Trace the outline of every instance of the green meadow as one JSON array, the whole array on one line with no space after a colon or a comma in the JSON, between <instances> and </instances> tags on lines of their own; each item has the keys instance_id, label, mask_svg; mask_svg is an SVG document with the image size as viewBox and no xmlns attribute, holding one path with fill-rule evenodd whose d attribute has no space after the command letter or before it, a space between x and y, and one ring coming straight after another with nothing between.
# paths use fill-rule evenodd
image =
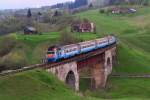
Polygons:
<instances>
[{"instance_id":1,"label":"green meadow","mask_svg":"<svg viewBox=\"0 0 150 100\"><path fill-rule=\"evenodd\" d=\"M84 84L86 85L85 81L81 83L81 88L85 88L83 93L75 93L70 89L62 83L55 79L53 75L47 73L41 70L36 70L14 75L7 77L0 77L0 100L79 100L83 99L88 100L99 100L103 99L122 100L149 100L150 96L150 79L138 79L123 78L125 79L117 78L109 78L106 89L105 90L93 91L86 90ZM103 14L99 13L99 10L91 10L79 13L73 16L81 18L86 18L95 23L97 28L97 34L87 33L73 33L75 37L84 40L89 40L102 37L107 35L112 34L116 36L118 42L117 49L117 61L115 67L114 65L113 73L150 73L150 19L149 21L150 15L150 7L144 7L142 8L138 8L136 14L117 15ZM18 33L14 33L6 36L0 37L0 44L6 39L10 39L15 42L18 46L14 46L10 53L4 57L0 59L3 59L9 57L17 56L18 60L19 60L23 57L26 65L41 63L41 59L44 58L47 47L51 45L59 43L60 32L54 32L50 33L44 33L41 35L32 35L30 36L26 35L22 35Z\"/></svg>"}]
</instances>

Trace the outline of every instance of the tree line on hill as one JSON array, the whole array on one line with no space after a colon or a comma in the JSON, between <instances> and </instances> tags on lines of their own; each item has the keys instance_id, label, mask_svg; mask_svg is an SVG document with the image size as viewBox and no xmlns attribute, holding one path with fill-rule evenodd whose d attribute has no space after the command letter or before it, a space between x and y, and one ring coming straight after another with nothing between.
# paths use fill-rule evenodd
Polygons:
<instances>
[{"instance_id":1,"label":"tree line on hill","mask_svg":"<svg viewBox=\"0 0 150 100\"><path fill-rule=\"evenodd\" d=\"M62 29L67 26L68 26L68 25L71 21L73 19L72 16L67 15L65 12L61 11L53 11L49 10L48 12L39 12L33 13L31 9L30 8L27 12L26 10L26 14L22 14L14 13L13 15L9 16L4 16L6 17L2 19L4 20L0 20L0 35L7 34L15 32L19 32L19 33L23 31L26 26L28 26L36 28L39 33L55 31L58 31Z\"/></svg>"},{"instance_id":2,"label":"tree line on hill","mask_svg":"<svg viewBox=\"0 0 150 100\"><path fill-rule=\"evenodd\" d=\"M59 3L50 7L53 9L56 8L64 8L71 9L78 8L82 6L84 6L88 4L88 0L76 0L73 2Z\"/></svg>"},{"instance_id":3,"label":"tree line on hill","mask_svg":"<svg viewBox=\"0 0 150 100\"><path fill-rule=\"evenodd\" d=\"M108 5L116 5L125 4L138 5L149 5L149 0L109 0Z\"/></svg>"},{"instance_id":4,"label":"tree line on hill","mask_svg":"<svg viewBox=\"0 0 150 100\"><path fill-rule=\"evenodd\" d=\"M135 5L133 4L140 5L149 5L150 0L149 2L149 0L101 0L101 2L100 2L97 0L97 2L94 1L96 0L91 1L93 0L90 1L90 3L89 2L89 0L76 0L73 2L59 3L50 7L53 9L56 8L63 8L72 9L79 8L83 6L92 6L93 7L94 6L93 3L98 3L95 5L100 6L100 5L102 6L117 5L124 4L128 4ZM87 5L89 4L90 4L91 5Z\"/></svg>"}]
</instances>

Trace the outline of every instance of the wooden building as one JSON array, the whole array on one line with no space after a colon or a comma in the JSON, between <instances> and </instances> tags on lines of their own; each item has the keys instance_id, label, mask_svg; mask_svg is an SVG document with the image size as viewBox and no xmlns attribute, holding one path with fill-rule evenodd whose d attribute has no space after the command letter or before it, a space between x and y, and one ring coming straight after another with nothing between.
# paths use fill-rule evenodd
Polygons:
<instances>
[{"instance_id":1,"label":"wooden building","mask_svg":"<svg viewBox=\"0 0 150 100\"><path fill-rule=\"evenodd\" d=\"M24 30L24 34L27 35L38 34L38 30L37 32L36 28L32 27L25 27Z\"/></svg>"},{"instance_id":2,"label":"wooden building","mask_svg":"<svg viewBox=\"0 0 150 100\"><path fill-rule=\"evenodd\" d=\"M92 33L96 31L96 27L94 23L88 21L85 21L81 22L76 22L72 23L71 27L71 31L74 32L91 32Z\"/></svg>"},{"instance_id":3,"label":"wooden building","mask_svg":"<svg viewBox=\"0 0 150 100\"><path fill-rule=\"evenodd\" d=\"M116 14L121 14L134 13L136 12L136 10L132 8L120 7L115 7L111 8L111 13Z\"/></svg>"}]
</instances>

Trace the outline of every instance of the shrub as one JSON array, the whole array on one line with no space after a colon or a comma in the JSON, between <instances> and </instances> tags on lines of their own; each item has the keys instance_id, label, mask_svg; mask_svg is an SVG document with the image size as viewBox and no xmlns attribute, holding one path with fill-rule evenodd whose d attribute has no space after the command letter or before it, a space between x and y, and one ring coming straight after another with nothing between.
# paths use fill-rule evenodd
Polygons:
<instances>
[{"instance_id":1,"label":"shrub","mask_svg":"<svg viewBox=\"0 0 150 100\"><path fill-rule=\"evenodd\" d=\"M6 34L18 31L22 30L28 21L22 18L13 17L10 17L6 18L4 20L0 21L0 36L2 34Z\"/></svg>"},{"instance_id":2,"label":"shrub","mask_svg":"<svg viewBox=\"0 0 150 100\"><path fill-rule=\"evenodd\" d=\"M12 37L8 36L5 37L0 40L0 71L4 70L15 69L19 68L26 65L27 61L27 59L24 52L23 45Z\"/></svg>"},{"instance_id":3,"label":"shrub","mask_svg":"<svg viewBox=\"0 0 150 100\"><path fill-rule=\"evenodd\" d=\"M17 69L25 66L27 62L26 56L25 56L24 52L20 50L21 51L17 51L13 52L15 51L9 53L9 54L4 56L4 57L1 58L1 60L0 65L2 69L3 67L3 70L8 70Z\"/></svg>"},{"instance_id":4,"label":"shrub","mask_svg":"<svg viewBox=\"0 0 150 100\"><path fill-rule=\"evenodd\" d=\"M100 13L105 13L105 10L104 9L100 9Z\"/></svg>"},{"instance_id":5,"label":"shrub","mask_svg":"<svg viewBox=\"0 0 150 100\"><path fill-rule=\"evenodd\" d=\"M62 31L64 32L61 32L60 37L60 44L65 45L74 43L78 42L78 39L75 37L73 33L70 33L66 31Z\"/></svg>"},{"instance_id":6,"label":"shrub","mask_svg":"<svg viewBox=\"0 0 150 100\"><path fill-rule=\"evenodd\" d=\"M15 47L16 43L16 42L13 38L7 37L5 38L3 38L0 42L0 57L2 57L7 54Z\"/></svg>"}]
</instances>

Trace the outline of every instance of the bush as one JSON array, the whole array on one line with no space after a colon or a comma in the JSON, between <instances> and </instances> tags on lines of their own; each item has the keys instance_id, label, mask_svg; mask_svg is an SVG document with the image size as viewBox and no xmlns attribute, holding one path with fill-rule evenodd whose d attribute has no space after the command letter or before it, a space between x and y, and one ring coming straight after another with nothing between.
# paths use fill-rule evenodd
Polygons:
<instances>
[{"instance_id":1,"label":"bush","mask_svg":"<svg viewBox=\"0 0 150 100\"><path fill-rule=\"evenodd\" d=\"M6 34L19 31L22 30L23 30L23 29L26 25L27 21L28 22L26 19L20 18L20 19L16 17L10 17L6 18L4 20L0 21L0 35L5 34Z\"/></svg>"},{"instance_id":2,"label":"bush","mask_svg":"<svg viewBox=\"0 0 150 100\"><path fill-rule=\"evenodd\" d=\"M4 38L0 41L0 57L4 57L3 56L8 54L15 46L16 44L16 40L12 38L8 37Z\"/></svg>"},{"instance_id":3,"label":"bush","mask_svg":"<svg viewBox=\"0 0 150 100\"><path fill-rule=\"evenodd\" d=\"M70 33L66 31L62 31L64 32L61 32L60 37L60 44L64 45L71 44L78 42L78 40L74 35L73 33Z\"/></svg>"},{"instance_id":4,"label":"bush","mask_svg":"<svg viewBox=\"0 0 150 100\"><path fill-rule=\"evenodd\" d=\"M27 59L24 52L23 45L12 37L8 36L3 37L0 41L0 71L14 69L16 69L26 65L27 61Z\"/></svg>"},{"instance_id":5,"label":"bush","mask_svg":"<svg viewBox=\"0 0 150 100\"><path fill-rule=\"evenodd\" d=\"M15 51L8 53L10 54L6 55L3 57L1 59L0 65L2 69L0 70L8 70L17 69L25 66L27 62L26 56L25 56L24 52L20 50L21 51L17 51L13 52Z\"/></svg>"},{"instance_id":6,"label":"bush","mask_svg":"<svg viewBox=\"0 0 150 100\"><path fill-rule=\"evenodd\" d=\"M104 9L100 9L100 13L105 13L105 10Z\"/></svg>"}]
</instances>

